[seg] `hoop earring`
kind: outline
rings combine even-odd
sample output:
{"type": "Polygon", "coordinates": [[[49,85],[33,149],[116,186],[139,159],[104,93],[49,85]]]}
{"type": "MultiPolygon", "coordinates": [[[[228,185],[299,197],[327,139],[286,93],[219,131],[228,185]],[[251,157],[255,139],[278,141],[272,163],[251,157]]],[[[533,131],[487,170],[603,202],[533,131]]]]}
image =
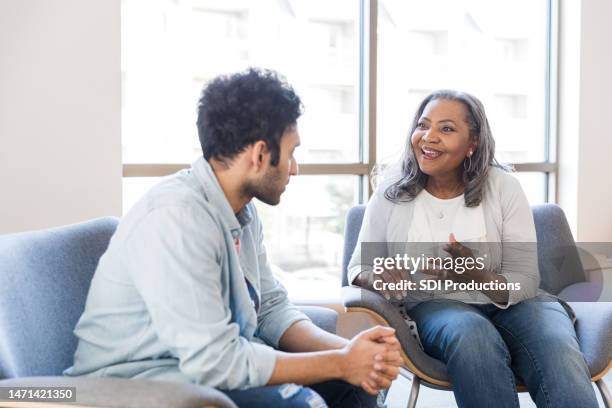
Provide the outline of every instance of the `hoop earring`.
{"type": "Polygon", "coordinates": [[[469,173],[472,172],[472,155],[470,155],[465,161],[464,159],[463,165],[465,172],[469,173]],[[466,169],[466,163],[468,163],[468,164],[466,169]]]}

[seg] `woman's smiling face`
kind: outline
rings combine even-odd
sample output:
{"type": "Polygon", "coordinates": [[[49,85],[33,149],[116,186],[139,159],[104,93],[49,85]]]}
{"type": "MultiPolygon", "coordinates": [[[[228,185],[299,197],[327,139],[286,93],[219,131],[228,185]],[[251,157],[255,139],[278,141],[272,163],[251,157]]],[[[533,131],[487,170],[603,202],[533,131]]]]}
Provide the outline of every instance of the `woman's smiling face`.
{"type": "Polygon", "coordinates": [[[466,120],[468,113],[465,106],[461,102],[444,99],[436,99],[429,102],[426,106],[411,137],[411,143],[421,171],[429,176],[441,176],[455,172],[462,171],[463,161],[474,152],[475,146],[470,137],[470,131],[466,120]]]}

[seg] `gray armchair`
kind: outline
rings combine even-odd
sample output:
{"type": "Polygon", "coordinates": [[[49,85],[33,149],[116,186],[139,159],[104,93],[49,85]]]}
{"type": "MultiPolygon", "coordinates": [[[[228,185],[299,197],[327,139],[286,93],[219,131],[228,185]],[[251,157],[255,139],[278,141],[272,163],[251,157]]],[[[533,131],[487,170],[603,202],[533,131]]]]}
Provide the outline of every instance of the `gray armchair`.
{"type": "MultiPolygon", "coordinates": [[[[449,380],[447,369],[444,363],[427,355],[419,346],[410,332],[406,323],[398,310],[377,293],[348,285],[347,276],[347,267],[357,241],[365,209],[364,204],[352,208],[347,215],[345,231],[343,266],[343,302],[348,312],[366,312],[378,323],[394,327],[402,347],[405,366],[413,375],[412,386],[408,403],[409,408],[416,405],[420,384],[437,389],[452,390],[452,385],[449,380]]],[[[539,266],[541,277],[541,288],[553,294],[574,293],[585,284],[586,276],[573,238],[563,211],[557,205],[547,204],[532,207],[537,234],[539,266]]],[[[602,379],[612,366],[612,303],[570,303],[577,315],[576,329],[582,352],[585,356],[592,380],[597,384],[607,408],[612,408],[612,399],[602,379]]],[[[525,387],[519,385],[519,391],[526,391],[525,387]]]]}
{"type": "MultiPolygon", "coordinates": [[[[223,393],[213,388],[200,385],[113,378],[61,377],[62,371],[72,365],[77,342],[73,330],[84,308],[87,293],[100,256],[104,253],[119,221],[114,218],[109,217],[47,230],[0,236],[0,387],[32,387],[37,386],[76,387],[76,403],[81,406],[139,408],[164,407],[190,408],[215,407],[235,407],[234,403],[223,393]]],[[[304,311],[318,326],[335,333],[337,313],[333,310],[315,307],[304,307],[304,311]]]]}

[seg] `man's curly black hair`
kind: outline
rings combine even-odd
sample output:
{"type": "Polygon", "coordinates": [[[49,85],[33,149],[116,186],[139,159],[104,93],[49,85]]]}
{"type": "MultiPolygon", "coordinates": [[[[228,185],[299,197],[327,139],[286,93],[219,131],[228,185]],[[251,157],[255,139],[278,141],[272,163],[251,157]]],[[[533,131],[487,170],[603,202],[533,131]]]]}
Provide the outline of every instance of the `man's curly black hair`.
{"type": "Polygon", "coordinates": [[[230,160],[250,145],[260,140],[264,140],[271,153],[271,165],[277,166],[280,156],[280,141],[283,134],[288,127],[296,123],[297,119],[302,113],[302,104],[300,99],[284,78],[271,70],[250,68],[244,72],[214,78],[203,90],[199,101],[197,125],[201,145],[206,161],[212,158],[222,161],[230,160]]]}

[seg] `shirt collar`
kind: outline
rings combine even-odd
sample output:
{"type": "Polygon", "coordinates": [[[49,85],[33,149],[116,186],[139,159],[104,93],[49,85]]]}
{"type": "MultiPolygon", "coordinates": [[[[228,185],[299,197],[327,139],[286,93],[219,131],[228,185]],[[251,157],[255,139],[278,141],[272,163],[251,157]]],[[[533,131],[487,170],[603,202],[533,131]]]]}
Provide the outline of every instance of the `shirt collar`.
{"type": "Polygon", "coordinates": [[[250,207],[249,203],[237,214],[234,213],[226,197],[210,164],[202,156],[192,164],[192,171],[196,178],[204,188],[204,193],[206,198],[219,212],[224,222],[231,232],[233,237],[237,239],[240,234],[241,229],[247,225],[252,221],[253,216],[250,207]]]}

